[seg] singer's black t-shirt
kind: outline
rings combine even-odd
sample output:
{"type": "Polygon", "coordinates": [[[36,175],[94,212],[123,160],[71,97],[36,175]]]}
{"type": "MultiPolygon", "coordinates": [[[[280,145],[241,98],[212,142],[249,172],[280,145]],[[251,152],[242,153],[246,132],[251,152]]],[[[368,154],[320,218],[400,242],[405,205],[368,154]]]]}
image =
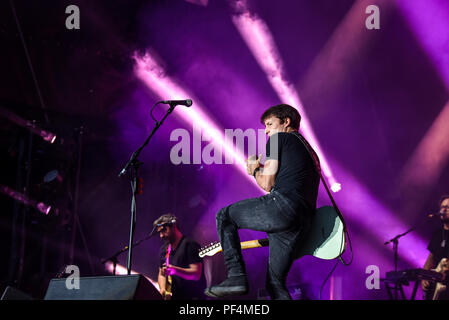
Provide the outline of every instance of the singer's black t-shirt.
{"type": "Polygon", "coordinates": [[[440,262],[442,258],[449,258],[449,230],[445,230],[441,227],[436,230],[435,230],[429,243],[427,249],[434,255],[436,264],[440,262]]]}
{"type": "Polygon", "coordinates": [[[297,210],[303,208],[313,212],[316,208],[316,203],[320,178],[313,159],[304,145],[297,136],[298,133],[279,132],[274,134],[268,139],[266,147],[266,155],[267,159],[275,159],[279,161],[279,165],[273,189],[279,192],[291,200],[295,205],[297,210]]]}
{"type": "MultiPolygon", "coordinates": [[[[204,291],[206,288],[206,282],[204,272],[204,263],[198,254],[201,247],[197,242],[187,237],[183,236],[176,249],[172,249],[169,258],[169,263],[172,265],[187,268],[190,264],[199,263],[197,262],[203,263],[202,274],[200,280],[197,281],[184,279],[178,276],[172,276],[172,300],[194,300],[205,299],[204,291]]],[[[166,256],[168,244],[164,244],[160,250],[160,268],[166,261],[166,256]]]]}

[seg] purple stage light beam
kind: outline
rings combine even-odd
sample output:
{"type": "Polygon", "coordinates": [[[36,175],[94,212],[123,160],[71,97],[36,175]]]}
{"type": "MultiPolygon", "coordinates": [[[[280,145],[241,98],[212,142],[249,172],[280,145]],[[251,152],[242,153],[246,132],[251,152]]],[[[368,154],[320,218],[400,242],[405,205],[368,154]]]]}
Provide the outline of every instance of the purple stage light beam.
{"type": "Polygon", "coordinates": [[[445,0],[397,0],[397,5],[417,39],[430,58],[436,70],[440,75],[446,86],[449,90],[449,49],[448,45],[449,41],[449,2],[445,0]]]}
{"type": "MultiPolygon", "coordinates": [[[[449,160],[449,147],[447,138],[449,134],[449,128],[447,124],[449,120],[449,101],[448,101],[420,142],[407,162],[401,174],[401,187],[409,192],[413,192],[415,196],[409,197],[414,200],[407,203],[410,211],[416,209],[431,189],[429,188],[439,177],[442,171],[449,160]]],[[[447,89],[449,89],[449,2],[442,0],[416,0],[412,1],[398,0],[397,5],[419,43],[426,53],[447,89]]]]}
{"type": "Polygon", "coordinates": [[[404,167],[402,174],[402,183],[405,185],[418,185],[425,188],[430,188],[433,183],[438,180],[449,159],[449,125],[449,100],[421,140],[418,146],[404,167]]]}
{"type": "MultiPolygon", "coordinates": [[[[115,269],[115,274],[118,275],[128,275],[128,268],[119,264],[116,264],[115,269]]],[[[146,278],[146,279],[160,292],[158,283],[154,280],[147,276],[139,273],[133,270],[131,270],[131,274],[137,275],[139,274],[146,278]]],[[[105,267],[108,272],[113,273],[114,273],[114,264],[109,261],[105,263],[105,267]]]]}
{"type": "Polygon", "coordinates": [[[337,182],[316,138],[313,131],[311,124],[306,115],[303,105],[297,92],[292,83],[286,79],[283,63],[270,31],[265,22],[255,14],[250,12],[245,0],[235,2],[234,7],[236,12],[232,18],[234,24],[252,53],[258,63],[265,73],[268,80],[277,94],[280,100],[295,107],[300,113],[302,117],[301,126],[301,131],[315,149],[320,159],[322,169],[330,184],[333,192],[337,192],[341,190],[341,184],[337,182]]]}
{"type": "MultiPolygon", "coordinates": [[[[377,33],[366,29],[365,23],[368,16],[365,12],[367,7],[374,4],[372,0],[357,0],[351,7],[335,28],[332,34],[328,39],[319,53],[317,54],[300,81],[299,88],[303,96],[319,97],[324,91],[328,94],[341,88],[341,84],[347,81],[346,77],[351,74],[351,70],[356,66],[357,57],[362,56],[369,50],[368,44],[371,42],[377,33]],[[322,77],[324,73],[327,77],[322,77]]],[[[376,0],[375,4],[380,8],[382,25],[387,21],[394,5],[394,1],[388,0],[376,0]]]]}
{"type": "MultiPolygon", "coordinates": [[[[345,190],[336,196],[336,200],[342,212],[366,230],[365,233],[371,235],[376,239],[380,245],[399,234],[406,232],[411,227],[405,224],[399,219],[397,219],[392,211],[383,205],[353,176],[339,165],[336,161],[332,161],[337,172],[345,185],[345,190]]],[[[423,239],[415,232],[411,232],[400,239],[400,244],[399,249],[402,257],[412,265],[418,267],[423,266],[428,253],[426,250],[427,245],[423,239]]],[[[425,215],[422,219],[428,219],[425,215]]]]}
{"type": "Polygon", "coordinates": [[[209,0],[184,0],[187,2],[197,5],[205,7],[207,7],[209,0]]]}
{"type": "MultiPolygon", "coordinates": [[[[136,53],[134,54],[135,66],[135,73],[140,80],[147,85],[148,88],[161,97],[176,100],[182,100],[193,95],[185,90],[167,75],[154,56],[147,52],[144,56],[140,56],[136,53]]],[[[232,143],[229,143],[218,127],[206,114],[203,110],[204,108],[198,101],[198,99],[194,99],[194,106],[190,108],[179,108],[175,113],[192,126],[200,128],[214,145],[218,148],[223,149],[235,162],[239,171],[250,181],[257,186],[255,179],[246,172],[246,162],[243,155],[236,151],[232,143]]]]}

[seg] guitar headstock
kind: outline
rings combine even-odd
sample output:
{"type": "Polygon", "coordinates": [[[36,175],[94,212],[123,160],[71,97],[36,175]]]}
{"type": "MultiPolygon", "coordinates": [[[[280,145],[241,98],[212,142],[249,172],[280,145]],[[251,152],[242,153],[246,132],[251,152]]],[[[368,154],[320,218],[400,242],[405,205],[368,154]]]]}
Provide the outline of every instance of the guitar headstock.
{"type": "Polygon", "coordinates": [[[221,251],[222,251],[221,244],[218,242],[213,242],[199,249],[199,257],[202,258],[206,256],[212,256],[216,254],[221,251]]]}

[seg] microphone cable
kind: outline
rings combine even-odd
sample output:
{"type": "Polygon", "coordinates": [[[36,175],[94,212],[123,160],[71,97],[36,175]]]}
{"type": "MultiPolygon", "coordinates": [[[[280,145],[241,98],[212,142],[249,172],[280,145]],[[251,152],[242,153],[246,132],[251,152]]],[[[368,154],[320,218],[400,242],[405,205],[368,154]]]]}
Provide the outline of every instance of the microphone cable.
{"type": "Polygon", "coordinates": [[[345,244],[346,236],[347,238],[350,249],[351,254],[351,258],[349,262],[345,262],[342,256],[343,253],[341,254],[336,258],[337,260],[325,279],[322,284],[319,291],[319,299],[317,300],[321,300],[322,292],[323,289],[326,283],[329,279],[335,270],[337,266],[339,261],[341,261],[344,266],[349,266],[353,261],[353,257],[354,257],[352,248],[352,244],[350,239],[349,232],[348,232],[345,227],[344,235],[342,239],[340,247],[340,252],[345,244]]]}

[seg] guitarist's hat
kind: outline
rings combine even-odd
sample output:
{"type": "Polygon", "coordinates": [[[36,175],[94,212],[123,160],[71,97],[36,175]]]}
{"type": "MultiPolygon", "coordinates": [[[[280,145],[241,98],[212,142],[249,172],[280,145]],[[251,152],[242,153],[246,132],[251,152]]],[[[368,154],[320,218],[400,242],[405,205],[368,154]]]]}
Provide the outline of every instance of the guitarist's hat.
{"type": "Polygon", "coordinates": [[[169,213],[161,216],[153,222],[153,225],[154,227],[167,226],[177,225],[179,229],[178,222],[178,221],[177,217],[169,213]]]}

